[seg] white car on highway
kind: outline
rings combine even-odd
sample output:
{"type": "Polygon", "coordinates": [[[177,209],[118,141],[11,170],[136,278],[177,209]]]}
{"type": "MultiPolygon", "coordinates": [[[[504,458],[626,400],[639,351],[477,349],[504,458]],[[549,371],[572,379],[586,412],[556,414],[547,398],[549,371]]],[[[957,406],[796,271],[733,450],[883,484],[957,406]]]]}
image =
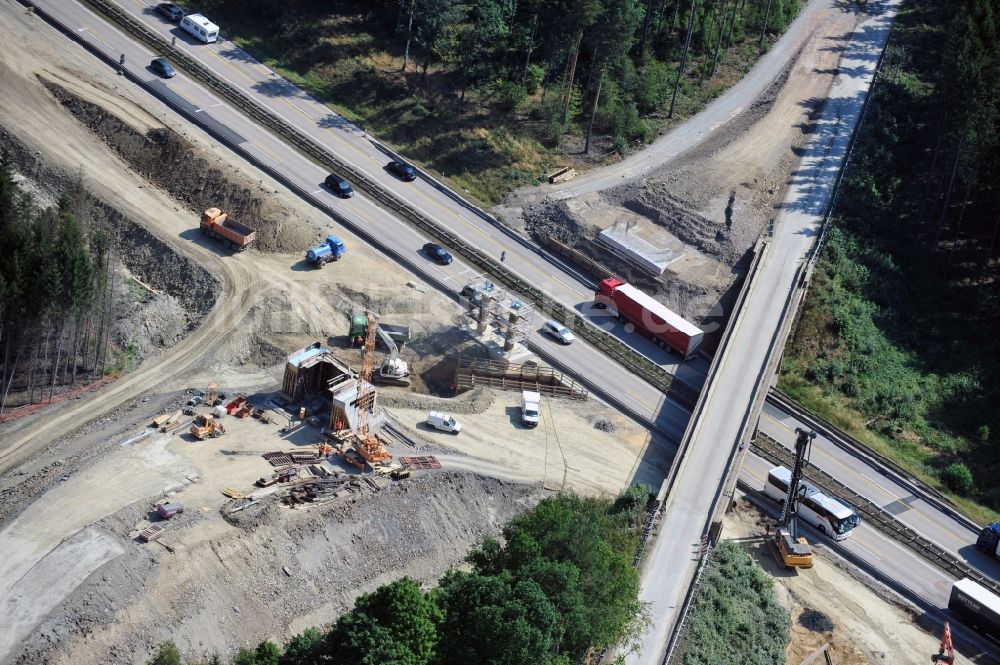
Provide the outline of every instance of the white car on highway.
{"type": "Polygon", "coordinates": [[[572,332],[565,326],[554,320],[547,320],[543,325],[542,330],[554,338],[562,344],[567,345],[573,342],[575,338],[572,332]]]}

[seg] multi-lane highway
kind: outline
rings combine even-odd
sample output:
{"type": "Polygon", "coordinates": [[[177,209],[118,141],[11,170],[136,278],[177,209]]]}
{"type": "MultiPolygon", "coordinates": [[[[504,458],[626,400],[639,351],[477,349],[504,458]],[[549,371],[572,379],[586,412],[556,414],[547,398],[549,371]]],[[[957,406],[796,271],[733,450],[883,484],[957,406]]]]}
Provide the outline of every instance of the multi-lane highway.
{"type": "MultiPolygon", "coordinates": [[[[35,4],[70,32],[116,60],[124,53],[128,73],[157,91],[161,98],[236,146],[236,150],[260,163],[273,174],[291,184],[314,203],[337,214],[378,246],[420,270],[432,283],[449,292],[455,293],[478,272],[458,257],[452,265],[438,266],[420,255],[420,249],[429,239],[361,194],[343,202],[321,185],[327,172],[270,132],[182,73],[164,82],[147,67],[151,59],[157,56],[76,1],[39,0],[35,4]]],[[[604,396],[628,408],[637,417],[655,426],[667,439],[679,440],[690,414],[678,404],[665,399],[662,393],[580,339],[565,348],[538,332],[539,320],[528,341],[553,362],[570,369],[604,396]]],[[[480,219],[485,226],[480,243],[496,242],[497,253],[507,246],[507,264],[525,279],[559,296],[566,305],[578,306],[585,294],[592,295],[590,284],[563,270],[543,254],[511,240],[503,231],[480,219]]],[[[379,157],[360,157],[373,177],[386,178],[387,187],[394,187],[405,198],[423,190],[428,208],[436,196],[450,199],[420,179],[415,183],[400,183],[381,169],[387,159],[376,151],[379,157]]],[[[235,67],[230,59],[262,69],[248,55],[237,59],[232,54],[233,44],[190,46],[205,58],[219,58],[235,67]],[[222,49],[231,57],[209,56],[209,49],[222,49]]],[[[335,136],[372,146],[345,123],[333,129],[324,128],[322,133],[331,144],[335,136]]],[[[661,360],[671,356],[634,334],[625,337],[661,360]]],[[[704,359],[682,364],[693,382],[706,365],[704,359]]],[[[607,316],[597,311],[594,320],[610,326],[607,316]]],[[[231,261],[253,261],[249,255],[230,256],[231,261]]],[[[139,11],[139,15],[156,24],[155,14],[139,11]]],[[[459,216],[450,216],[453,224],[468,224],[459,216]]],[[[6,451],[18,447],[20,441],[10,441],[6,451]]],[[[300,97],[293,102],[306,108],[300,97]]],[[[467,236],[474,231],[466,229],[459,232],[467,236]]]]}
{"type": "MultiPolygon", "coordinates": [[[[722,473],[761,371],[786,297],[815,234],[874,63],[886,35],[896,0],[887,0],[884,13],[869,19],[860,29],[840,68],[845,72],[839,78],[809,152],[796,174],[776,226],[772,245],[735,327],[733,347],[720,365],[705,412],[694,433],[689,454],[660,531],[666,535],[653,545],[642,598],[653,602],[656,621],[635,661],[657,663],[672,621],[690,577],[691,546],[700,539],[712,497],[709,489],[722,473]]],[[[507,252],[506,266],[570,307],[579,308],[592,297],[592,284],[569,267],[524,242],[453,198],[429,179],[402,184],[384,169],[388,156],[360,130],[280,78],[229,42],[206,46],[188,41],[185,34],[153,13],[149,2],[123,0],[123,8],[169,38],[176,35],[179,47],[325,147],[439,223],[487,252],[507,252]]],[[[386,250],[419,268],[439,287],[455,293],[476,271],[459,259],[445,268],[429,263],[418,254],[426,238],[361,194],[345,203],[320,186],[327,172],[182,73],[169,81],[160,80],[147,68],[153,54],[73,0],[37,0],[37,4],[80,38],[113,57],[124,52],[130,73],[156,90],[160,97],[226,138],[242,152],[299,189],[317,205],[333,211],[386,250]]],[[[563,348],[534,332],[530,341],[547,356],[629,406],[633,412],[676,440],[682,435],[690,413],[582,341],[563,348]]],[[[969,529],[884,478],[876,478],[839,449],[819,439],[812,461],[881,505],[894,505],[900,520],[973,561],[969,529]]],[[[860,529],[849,545],[873,561],[891,561],[915,572],[928,565],[904,548],[860,529]]],[[[635,348],[691,383],[699,383],[707,370],[704,360],[682,365],[644,340],[624,336],[635,348]]],[[[761,420],[761,430],[785,444],[796,423],[768,404],[761,420]]],[[[751,459],[743,470],[748,483],[761,483],[768,463],[751,459]]],[[[940,603],[945,582],[928,574],[922,593],[940,603]]],[[[975,560],[974,565],[995,576],[995,562],[975,560]]],[[[611,332],[625,336],[616,325],[611,332]]],[[[249,260],[243,255],[226,260],[249,260]]]]}
{"type": "MultiPolygon", "coordinates": [[[[593,283],[565,262],[524,241],[434,180],[425,176],[412,183],[402,182],[384,168],[392,158],[360,128],[270,70],[232,42],[222,41],[212,44],[202,44],[154,11],[155,2],[143,0],[119,0],[120,7],[168,40],[176,38],[176,46],[225,81],[314,141],[338,159],[349,164],[429,218],[489,255],[499,257],[504,252],[507,267],[563,304],[577,311],[690,385],[700,387],[708,363],[699,358],[685,363],[640,336],[627,334],[621,326],[599,311],[591,311],[589,304],[593,298],[593,283]]],[[[271,165],[281,165],[295,160],[297,149],[282,142],[276,145],[254,147],[260,160],[271,165]]],[[[156,83],[190,104],[199,104],[192,89],[200,84],[184,79],[163,82],[151,76],[156,83]]],[[[65,6],[72,19],[84,27],[90,19],[74,11],[75,0],[65,6]]],[[[351,211],[355,201],[338,201],[336,206],[351,211]]],[[[198,107],[211,114],[216,111],[210,107],[198,107]]],[[[148,60],[141,60],[136,66],[148,66],[148,60]]],[[[225,116],[219,120],[227,127],[225,116]]],[[[321,178],[312,183],[318,187],[321,178]]]]}
{"type": "MultiPolygon", "coordinates": [[[[844,550],[855,555],[892,579],[897,580],[916,595],[941,608],[946,608],[951,585],[955,580],[939,568],[931,564],[910,549],[897,543],[864,521],[845,541],[835,542],[823,536],[807,525],[802,527],[810,543],[821,543],[835,551],[844,550]]],[[[749,487],[759,491],[763,488],[767,474],[774,465],[759,457],[749,454],[740,471],[740,479],[749,487]]],[[[766,501],[765,506],[772,505],[766,501]]]]}
{"type": "MultiPolygon", "coordinates": [[[[819,435],[813,445],[810,465],[821,469],[891,514],[900,522],[943,548],[989,577],[1000,579],[1000,563],[976,549],[974,545],[981,527],[954,513],[950,508],[929,497],[924,490],[872,460],[865,459],[848,448],[838,445],[818,427],[819,435]]],[[[794,449],[795,429],[804,425],[773,401],[768,401],[764,406],[758,430],[790,449],[794,449]]],[[[873,551],[872,556],[881,556],[873,551]]]]}

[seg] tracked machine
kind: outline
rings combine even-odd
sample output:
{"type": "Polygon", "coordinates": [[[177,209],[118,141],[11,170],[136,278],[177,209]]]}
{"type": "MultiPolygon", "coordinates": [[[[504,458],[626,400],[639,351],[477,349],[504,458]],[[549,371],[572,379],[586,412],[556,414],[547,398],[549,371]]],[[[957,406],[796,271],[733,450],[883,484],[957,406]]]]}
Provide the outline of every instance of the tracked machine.
{"type": "Polygon", "coordinates": [[[796,456],[787,493],[782,508],[782,513],[779,519],[774,542],[778,554],[786,568],[811,568],[813,564],[813,556],[812,551],[806,539],[798,535],[798,506],[800,495],[800,487],[805,468],[808,462],[812,442],[817,433],[796,428],[797,437],[795,447],[796,456]]]}

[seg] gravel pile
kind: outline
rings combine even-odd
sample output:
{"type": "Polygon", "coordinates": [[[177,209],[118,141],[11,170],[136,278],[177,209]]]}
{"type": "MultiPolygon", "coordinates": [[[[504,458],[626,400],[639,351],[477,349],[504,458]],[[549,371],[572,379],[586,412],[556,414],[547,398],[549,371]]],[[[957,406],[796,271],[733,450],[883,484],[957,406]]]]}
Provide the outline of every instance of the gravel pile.
{"type": "Polygon", "coordinates": [[[368,310],[378,315],[421,313],[425,311],[427,307],[425,300],[416,297],[416,293],[410,290],[403,291],[381,292],[377,289],[364,291],[354,289],[341,283],[337,290],[337,294],[345,303],[344,309],[368,310]]]}
{"type": "MultiPolygon", "coordinates": [[[[199,540],[171,554],[159,545],[127,541],[128,528],[142,518],[149,505],[134,504],[100,523],[102,529],[124,539],[127,552],[89,579],[45,619],[13,662],[23,663],[54,662],[59,657],[67,662],[135,663],[147,661],[156,643],[175,639],[186,661],[203,660],[218,652],[227,663],[236,649],[267,639],[282,642],[305,627],[333,622],[361,594],[406,575],[429,587],[450,567],[460,565],[471,547],[487,535],[498,535],[502,524],[537,503],[543,495],[540,486],[509,483],[472,474],[425,471],[376,492],[369,492],[293,510],[269,501],[231,516],[236,529],[210,529],[215,536],[199,540]],[[117,622],[116,613],[128,611],[129,622],[117,622]]],[[[177,539],[186,525],[179,521],[170,525],[177,539]]]]}
{"type": "Polygon", "coordinates": [[[169,128],[154,129],[144,134],[100,106],[81,99],[66,89],[49,82],[43,82],[52,94],[80,121],[117,152],[135,170],[193,209],[194,226],[201,211],[213,206],[232,213],[234,218],[258,231],[254,249],[266,252],[302,252],[314,242],[316,234],[308,222],[272,201],[271,192],[252,185],[236,172],[220,168],[218,159],[199,149],[169,128]]]}
{"type": "Polygon", "coordinates": [[[386,408],[399,408],[425,410],[438,410],[456,414],[477,414],[484,413],[493,403],[496,394],[491,390],[484,387],[477,387],[470,391],[453,398],[441,398],[421,394],[384,391],[379,394],[379,403],[386,408]]]}
{"type": "Polygon", "coordinates": [[[826,614],[814,609],[806,609],[800,615],[798,619],[798,623],[805,628],[813,632],[822,633],[832,632],[836,626],[833,622],[826,614]]]}
{"type": "Polygon", "coordinates": [[[617,426],[613,423],[605,419],[599,419],[594,422],[594,428],[604,432],[611,433],[617,431],[617,426]]]}

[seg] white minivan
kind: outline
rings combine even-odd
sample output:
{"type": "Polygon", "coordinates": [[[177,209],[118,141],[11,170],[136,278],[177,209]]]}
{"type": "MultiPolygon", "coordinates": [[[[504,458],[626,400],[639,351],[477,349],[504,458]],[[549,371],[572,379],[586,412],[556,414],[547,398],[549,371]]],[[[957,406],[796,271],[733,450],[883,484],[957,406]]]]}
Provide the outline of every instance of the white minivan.
{"type": "Polygon", "coordinates": [[[191,14],[184,17],[180,23],[180,27],[189,33],[197,39],[205,43],[212,43],[217,41],[219,32],[219,27],[201,14],[191,14]]]}

